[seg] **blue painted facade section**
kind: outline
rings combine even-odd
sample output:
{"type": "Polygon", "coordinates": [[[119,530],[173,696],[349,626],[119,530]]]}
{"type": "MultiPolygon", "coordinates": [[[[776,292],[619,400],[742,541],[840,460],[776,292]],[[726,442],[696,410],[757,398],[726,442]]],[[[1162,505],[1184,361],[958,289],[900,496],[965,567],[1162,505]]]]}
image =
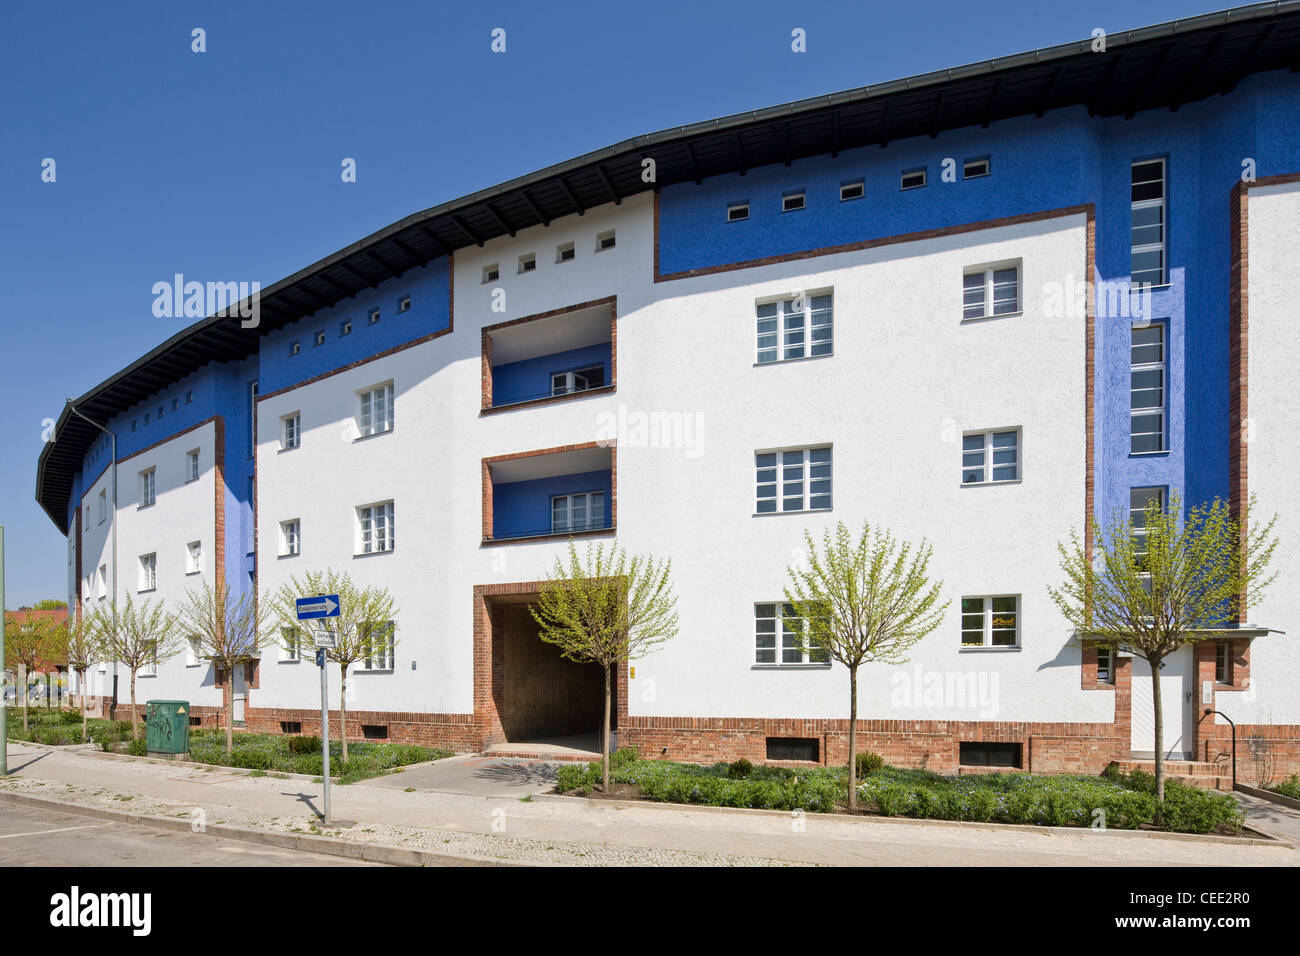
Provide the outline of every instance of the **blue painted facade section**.
{"type": "Polygon", "coordinates": [[[442,256],[423,267],[411,269],[399,277],[383,281],[379,286],[304,318],[284,328],[267,334],[261,341],[260,392],[266,395],[450,327],[450,281],[449,260],[442,256]],[[399,314],[396,310],[400,298],[410,295],[411,309],[399,314]],[[379,308],[379,322],[369,323],[370,311],[379,308]],[[315,345],[317,332],[324,332],[324,345],[315,345]],[[351,322],[351,332],[343,335],[343,323],[351,322]],[[294,341],[300,346],[297,354],[290,354],[294,341]]]}
{"type": "Polygon", "coordinates": [[[492,370],[492,401],[495,406],[551,396],[551,378],[553,374],[601,365],[604,370],[604,381],[608,385],[611,374],[611,350],[609,342],[495,366],[492,370]]]}
{"type": "Polygon", "coordinates": [[[1127,515],[1130,488],[1159,485],[1180,493],[1188,505],[1228,496],[1230,446],[1228,401],[1230,201],[1245,158],[1255,159],[1257,178],[1300,171],[1300,80],[1286,71],[1247,77],[1232,94],[1169,110],[1147,111],[1132,118],[1091,119],[1082,108],[1054,111],[1041,118],[1025,117],[890,144],[811,158],[661,189],[659,215],[660,274],[669,274],[1090,203],[1096,213],[1096,280],[1127,285],[1130,271],[1130,171],[1132,162],[1161,156],[1167,160],[1167,266],[1170,282],[1151,294],[1151,319],[1167,325],[1167,452],[1137,456],[1129,453],[1130,316],[1097,313],[1095,345],[1095,514],[1104,521],[1116,513],[1127,515]],[[990,156],[991,175],[964,181],[960,173],[964,159],[990,156]],[[781,197],[796,187],[807,190],[806,209],[782,213],[781,197]],[[902,191],[901,172],[924,166],[928,186],[902,191]],[[840,183],[864,179],[865,197],[840,202],[840,183]],[[728,204],[749,201],[749,219],[727,222],[728,204]],[[943,159],[955,159],[956,182],[942,181],[943,159]]]}
{"type": "Polygon", "coordinates": [[[607,526],[611,516],[610,508],[612,500],[612,471],[601,470],[500,484],[493,483],[493,537],[497,539],[551,533],[551,496],[556,495],[600,491],[605,493],[605,521],[607,526]]]}

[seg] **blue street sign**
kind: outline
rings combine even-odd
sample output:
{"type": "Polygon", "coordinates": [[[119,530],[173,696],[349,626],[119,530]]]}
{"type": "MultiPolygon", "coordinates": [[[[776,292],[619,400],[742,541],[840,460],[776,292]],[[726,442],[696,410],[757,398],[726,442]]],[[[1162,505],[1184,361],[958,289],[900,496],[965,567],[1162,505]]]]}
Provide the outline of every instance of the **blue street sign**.
{"type": "Polygon", "coordinates": [[[326,656],[326,650],[322,648],[316,651],[316,666],[324,668],[326,656]]]}
{"type": "Polygon", "coordinates": [[[297,619],[305,620],[339,616],[340,603],[338,594],[301,598],[296,600],[297,619]]]}

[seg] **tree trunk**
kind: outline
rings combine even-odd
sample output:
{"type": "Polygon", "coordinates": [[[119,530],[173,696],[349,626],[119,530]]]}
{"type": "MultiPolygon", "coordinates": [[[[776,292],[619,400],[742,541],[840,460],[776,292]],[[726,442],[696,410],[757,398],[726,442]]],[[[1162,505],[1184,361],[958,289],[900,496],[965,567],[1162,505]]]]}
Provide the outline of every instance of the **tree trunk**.
{"type": "Polygon", "coordinates": [[[224,683],[223,701],[227,715],[226,726],[226,756],[231,757],[233,748],[233,668],[228,671],[228,678],[224,683]]]}
{"type": "Polygon", "coordinates": [[[341,664],[340,705],[340,727],[341,757],[344,764],[348,759],[348,744],[346,728],[346,687],[347,683],[346,672],[346,666],[341,664]]]}
{"type": "Polygon", "coordinates": [[[132,724],[132,739],[135,740],[139,739],[139,724],[136,703],[136,673],[133,668],[130,675],[131,722],[132,724]]]}
{"type": "Polygon", "coordinates": [[[849,666],[850,676],[850,693],[851,697],[849,735],[849,788],[848,792],[850,813],[857,809],[856,745],[856,727],[858,703],[857,698],[857,665],[849,666]]]}
{"type": "Polygon", "coordinates": [[[27,685],[28,681],[27,669],[25,664],[20,664],[20,672],[21,676],[19,689],[22,695],[23,726],[24,734],[28,731],[29,727],[28,702],[29,690],[27,685]]]}
{"type": "Polygon", "coordinates": [[[611,709],[611,679],[610,675],[611,667],[607,665],[603,668],[605,673],[604,713],[603,718],[602,752],[603,772],[603,790],[607,795],[610,791],[610,731],[611,709]]]}
{"type": "Polygon", "coordinates": [[[1153,683],[1154,723],[1154,743],[1155,751],[1154,755],[1155,771],[1155,795],[1158,802],[1164,802],[1164,782],[1163,725],[1161,690],[1159,678],[1159,672],[1163,662],[1151,662],[1151,675],[1153,683]]]}
{"type": "Polygon", "coordinates": [[[86,709],[86,671],[83,669],[77,672],[81,692],[82,714],[83,718],[82,733],[82,739],[84,743],[87,739],[88,720],[86,709]]]}

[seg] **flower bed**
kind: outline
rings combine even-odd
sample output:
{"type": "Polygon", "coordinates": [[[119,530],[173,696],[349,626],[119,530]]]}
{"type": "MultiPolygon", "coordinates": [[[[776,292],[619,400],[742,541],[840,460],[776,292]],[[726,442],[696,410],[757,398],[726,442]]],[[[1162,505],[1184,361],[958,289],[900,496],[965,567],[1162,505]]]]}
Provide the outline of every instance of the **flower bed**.
{"type": "Polygon", "coordinates": [[[1295,799],[1300,799],[1300,774],[1293,774],[1287,779],[1266,789],[1279,794],[1285,796],[1295,799]]]}
{"type": "MultiPolygon", "coordinates": [[[[235,732],[231,755],[226,754],[224,729],[214,730],[192,730],[190,737],[190,760],[201,763],[265,771],[319,775],[324,771],[320,738],[235,732]]],[[[330,740],[331,776],[345,784],[379,775],[401,766],[450,757],[452,752],[433,748],[387,743],[349,742],[349,760],[342,762],[340,741],[330,740]]]]}
{"type": "MultiPolygon", "coordinates": [[[[1238,833],[1244,814],[1232,796],[1193,789],[1167,780],[1165,805],[1156,804],[1151,775],[1051,776],[1021,773],[945,776],[926,771],[883,767],[861,778],[858,791],[863,811],[889,816],[996,823],[1135,829],[1144,827],[1196,833],[1238,833]]],[[[720,763],[709,767],[639,758],[633,748],[622,748],[611,761],[611,784],[633,786],[642,799],[713,806],[832,812],[846,803],[847,769],[840,767],[797,769],[720,763]]],[[[556,788],[559,793],[591,794],[601,781],[601,764],[561,767],[556,788]]]]}

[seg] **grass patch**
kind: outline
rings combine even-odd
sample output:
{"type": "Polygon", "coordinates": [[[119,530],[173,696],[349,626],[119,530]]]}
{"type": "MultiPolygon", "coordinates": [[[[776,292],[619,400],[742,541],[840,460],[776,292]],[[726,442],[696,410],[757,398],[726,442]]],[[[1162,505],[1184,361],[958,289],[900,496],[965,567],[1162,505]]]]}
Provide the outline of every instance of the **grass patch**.
{"type": "Polygon", "coordinates": [[[131,726],[128,721],[112,721],[102,718],[88,718],[87,723],[88,738],[82,736],[82,715],[80,710],[50,710],[30,708],[28,712],[28,729],[23,731],[21,709],[10,707],[8,715],[6,739],[17,742],[27,742],[56,746],[83,744],[89,739],[98,742],[100,737],[111,736],[116,744],[123,739],[122,733],[124,728],[126,739],[130,736],[131,726]]]}
{"type": "Polygon", "coordinates": [[[1300,799],[1300,774],[1294,774],[1285,780],[1266,789],[1272,792],[1295,799],[1300,799]]]}
{"type": "MultiPolygon", "coordinates": [[[[213,730],[192,730],[190,737],[190,758],[197,763],[246,769],[265,775],[269,772],[302,774],[317,777],[323,772],[320,738],[269,734],[234,733],[231,755],[225,753],[225,729],[213,730]]],[[[341,742],[332,740],[330,744],[331,772],[342,783],[351,783],[383,774],[405,765],[439,759],[453,755],[449,751],[389,743],[349,742],[349,759],[345,763],[341,758],[341,742]]]]}
{"type": "MultiPolygon", "coordinates": [[[[868,812],[917,818],[1040,825],[1134,829],[1145,827],[1194,833],[1239,832],[1245,816],[1233,797],[1166,782],[1166,800],[1162,807],[1154,798],[1154,780],[1149,774],[1087,776],[1016,773],[954,776],[881,766],[859,781],[859,801],[868,812]]],[[[787,768],[719,763],[709,767],[640,758],[633,748],[620,748],[611,761],[611,784],[635,786],[643,799],[710,806],[831,812],[847,801],[847,767],[787,768]]],[[[590,794],[601,782],[601,764],[597,762],[560,768],[556,792],[590,794]]]]}

